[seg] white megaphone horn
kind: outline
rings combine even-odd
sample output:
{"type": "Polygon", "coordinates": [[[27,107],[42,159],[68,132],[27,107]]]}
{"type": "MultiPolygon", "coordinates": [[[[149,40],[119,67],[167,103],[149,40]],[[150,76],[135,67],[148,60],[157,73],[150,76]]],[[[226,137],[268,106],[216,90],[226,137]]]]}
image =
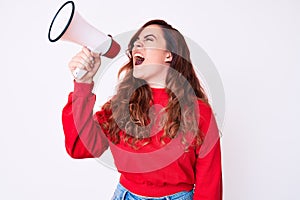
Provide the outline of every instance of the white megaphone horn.
{"type": "MultiPolygon", "coordinates": [[[[98,30],[84,20],[81,16],[75,9],[75,5],[73,1],[68,1],[63,4],[57,12],[52,21],[49,30],[48,34],[48,38],[51,42],[55,42],[59,40],[63,40],[73,42],[79,44],[83,46],[87,46],[92,52],[98,53],[103,56],[110,58],[114,58],[118,54],[120,50],[120,45],[109,35],[107,35],[98,30]]],[[[73,73],[74,77],[78,79],[84,76],[87,71],[77,68],[73,73]]]]}

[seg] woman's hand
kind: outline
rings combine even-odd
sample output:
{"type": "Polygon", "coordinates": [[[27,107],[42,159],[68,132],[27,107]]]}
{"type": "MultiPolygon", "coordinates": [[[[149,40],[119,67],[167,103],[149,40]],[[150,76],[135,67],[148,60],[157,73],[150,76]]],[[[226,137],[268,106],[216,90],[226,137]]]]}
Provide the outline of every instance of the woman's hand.
{"type": "Polygon", "coordinates": [[[81,51],[74,56],[69,63],[68,66],[72,73],[72,75],[75,69],[76,71],[76,68],[82,69],[87,71],[87,73],[80,79],[76,79],[75,78],[76,82],[85,83],[92,83],[94,75],[95,75],[101,63],[100,55],[92,52],[86,47],[83,47],[81,51]]]}

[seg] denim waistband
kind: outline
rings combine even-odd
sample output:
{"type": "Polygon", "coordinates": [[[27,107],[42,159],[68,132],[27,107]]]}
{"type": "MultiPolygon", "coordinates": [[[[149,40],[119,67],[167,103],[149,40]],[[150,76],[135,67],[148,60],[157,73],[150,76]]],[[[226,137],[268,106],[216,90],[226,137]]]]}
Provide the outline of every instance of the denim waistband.
{"type": "Polygon", "coordinates": [[[176,193],[171,195],[160,197],[146,197],[139,195],[133,193],[129,191],[119,183],[117,186],[117,187],[112,198],[112,200],[192,200],[193,198],[193,190],[189,191],[184,191],[176,193]]]}

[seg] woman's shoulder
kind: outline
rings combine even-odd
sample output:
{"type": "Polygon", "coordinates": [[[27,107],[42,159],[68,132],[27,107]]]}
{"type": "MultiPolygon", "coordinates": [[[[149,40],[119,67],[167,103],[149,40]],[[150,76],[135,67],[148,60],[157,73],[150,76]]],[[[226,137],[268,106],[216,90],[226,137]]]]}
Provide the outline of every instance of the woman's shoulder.
{"type": "Polygon", "coordinates": [[[197,100],[199,111],[199,112],[203,114],[207,114],[211,115],[212,111],[211,105],[209,104],[210,103],[201,99],[199,99],[197,100]]]}

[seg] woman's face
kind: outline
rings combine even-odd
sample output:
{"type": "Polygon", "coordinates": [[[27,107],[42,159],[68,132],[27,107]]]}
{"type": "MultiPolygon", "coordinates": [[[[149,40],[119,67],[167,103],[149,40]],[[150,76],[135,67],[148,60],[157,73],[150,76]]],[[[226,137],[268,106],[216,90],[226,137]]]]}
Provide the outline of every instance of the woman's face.
{"type": "Polygon", "coordinates": [[[157,85],[152,87],[159,87],[159,85],[163,87],[165,84],[165,80],[170,62],[172,58],[172,56],[170,52],[166,50],[166,41],[164,37],[163,31],[161,27],[157,25],[151,25],[144,28],[134,43],[132,51],[133,61],[133,77],[143,79],[151,85],[155,84],[157,85]]]}

